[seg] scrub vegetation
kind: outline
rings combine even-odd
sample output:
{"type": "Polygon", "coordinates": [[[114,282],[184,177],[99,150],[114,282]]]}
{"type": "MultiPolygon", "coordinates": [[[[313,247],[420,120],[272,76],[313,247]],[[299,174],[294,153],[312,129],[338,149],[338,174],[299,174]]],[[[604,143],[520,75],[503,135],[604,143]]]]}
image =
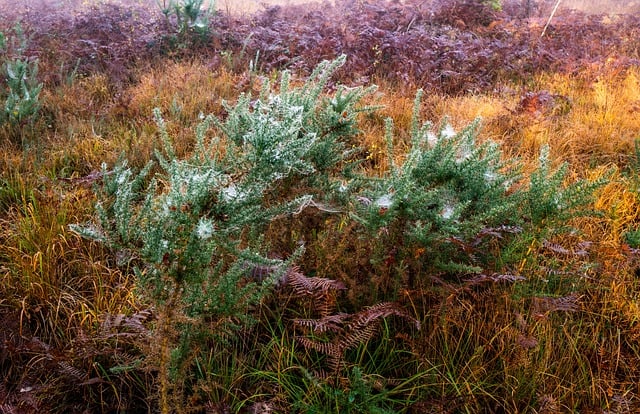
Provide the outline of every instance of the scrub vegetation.
{"type": "Polygon", "coordinates": [[[623,413],[640,411],[640,14],[586,14],[566,9],[551,14],[556,2],[508,0],[360,1],[280,5],[233,15],[202,0],[174,0],[161,2],[35,4],[26,8],[0,7],[0,413],[86,412],[232,413],[623,413]]]}

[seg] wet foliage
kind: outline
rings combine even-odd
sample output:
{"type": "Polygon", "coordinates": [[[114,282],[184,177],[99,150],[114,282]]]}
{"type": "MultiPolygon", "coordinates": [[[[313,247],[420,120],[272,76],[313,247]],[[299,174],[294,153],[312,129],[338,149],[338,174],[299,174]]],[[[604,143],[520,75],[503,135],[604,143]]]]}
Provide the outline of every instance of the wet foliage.
{"type": "MultiPolygon", "coordinates": [[[[20,21],[25,46],[8,40],[0,53],[2,63],[18,57],[39,66],[30,75],[40,94],[33,99],[42,105],[34,119],[0,131],[0,413],[181,412],[229,413],[312,412],[581,412],[597,414],[640,411],[640,278],[640,143],[640,9],[618,17],[559,10],[547,26],[556,0],[346,0],[261,8],[257,13],[228,15],[223,10],[188,21],[167,12],[154,0],[66,0],[55,5],[44,0],[23,1],[24,7],[0,0],[0,32],[12,34],[20,21]],[[175,174],[159,175],[148,198],[132,197],[134,203],[161,198],[172,188],[185,190],[182,171],[199,170],[198,162],[224,167],[208,199],[169,204],[140,216],[139,226],[120,225],[124,232],[140,235],[126,246],[109,246],[79,236],[69,224],[91,223],[98,200],[95,190],[106,183],[127,190],[110,167],[125,159],[136,172],[162,152],[164,136],[172,138],[175,174]],[[271,213],[284,200],[299,200],[267,223],[263,234],[236,224],[256,222],[241,210],[244,201],[231,179],[252,189],[257,177],[244,170],[252,147],[262,172],[276,183],[259,198],[271,213]],[[194,301],[194,296],[217,293],[218,285],[187,284],[164,309],[143,296],[135,278],[147,277],[150,288],[195,275],[194,266],[208,277],[226,273],[240,279],[214,302],[194,301]],[[314,79],[313,69],[344,54],[334,74],[299,99],[286,91],[314,79]],[[142,256],[135,253],[151,224],[168,234],[142,256]],[[252,323],[215,310],[237,295],[252,323]],[[275,284],[272,294],[254,300],[242,295],[267,280],[275,284]],[[221,245],[216,263],[190,236],[221,245]],[[483,127],[454,132],[479,114],[483,127]],[[216,116],[216,131],[195,125],[216,116]],[[234,261],[234,254],[244,248],[257,250],[234,261]],[[192,244],[169,243],[170,237],[192,240],[192,244]],[[183,260],[186,246],[199,261],[183,260]],[[435,124],[411,122],[411,113],[435,124]],[[585,213],[566,216],[577,203],[585,213]],[[417,89],[425,91],[424,100],[412,100],[417,89]],[[522,161],[522,170],[504,167],[522,161]]],[[[11,86],[0,76],[0,92],[11,86]]],[[[113,201],[106,192],[103,207],[113,201]]]]}
{"type": "Polygon", "coordinates": [[[120,82],[131,81],[133,67],[146,64],[160,56],[208,58],[213,68],[223,64],[243,71],[253,60],[254,67],[263,71],[290,69],[307,73],[323,60],[346,54],[350,58],[342,71],[342,77],[361,82],[382,78],[409,86],[451,94],[473,91],[491,91],[502,80],[525,80],[538,73],[553,71],[570,72],[586,65],[616,65],[622,68],[639,63],[640,15],[632,13],[618,16],[589,15],[565,10],[555,14],[549,26],[544,30],[551,8],[549,2],[505,1],[500,11],[474,0],[400,1],[354,1],[269,7],[253,15],[229,16],[220,10],[209,22],[211,29],[209,39],[175,49],[165,41],[172,28],[158,8],[109,3],[71,14],[42,6],[20,16],[31,35],[31,53],[53,70],[44,71],[47,82],[59,82],[64,75],[74,71],[85,74],[104,71],[120,82]]]}

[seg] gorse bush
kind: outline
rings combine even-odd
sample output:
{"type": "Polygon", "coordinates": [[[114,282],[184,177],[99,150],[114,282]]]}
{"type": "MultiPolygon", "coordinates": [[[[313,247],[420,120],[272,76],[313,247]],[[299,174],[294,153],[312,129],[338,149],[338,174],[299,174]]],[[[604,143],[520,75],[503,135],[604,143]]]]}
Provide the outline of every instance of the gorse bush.
{"type": "MultiPolygon", "coordinates": [[[[169,405],[181,404],[179,399],[170,403],[188,378],[188,372],[199,343],[249,322],[249,310],[268,292],[279,273],[275,271],[272,277],[259,283],[249,277],[252,264],[269,264],[275,266],[281,263],[269,260],[256,251],[241,246],[243,233],[253,231],[279,215],[298,208],[301,203],[299,199],[284,201],[279,205],[263,206],[261,201],[273,182],[247,183],[236,176],[248,175],[244,169],[252,167],[242,159],[234,160],[231,155],[222,160],[215,158],[216,140],[206,145],[204,141],[207,122],[198,129],[198,149],[194,155],[184,160],[177,160],[169,141],[165,141],[165,154],[157,153],[158,171],[152,178],[147,177],[155,164],[150,163],[139,173],[134,173],[124,161],[110,171],[104,170],[103,201],[97,207],[99,227],[74,228],[83,235],[105,242],[113,248],[122,265],[134,264],[141,293],[157,306],[160,320],[157,329],[162,342],[161,358],[164,362],[161,367],[161,399],[164,412],[169,405]],[[218,328],[208,332],[206,321],[218,328]],[[169,380],[178,387],[169,386],[169,380]]],[[[168,139],[162,118],[156,113],[161,134],[168,139]]]]}
{"type": "Polygon", "coordinates": [[[271,94],[269,82],[265,84],[258,100],[253,102],[250,95],[242,95],[234,106],[225,105],[228,112],[225,122],[217,125],[254,166],[247,180],[249,184],[276,179],[282,181],[279,192],[290,192],[293,186],[310,191],[321,197],[338,197],[345,201],[343,182],[339,177],[348,175],[355,165],[350,163],[358,152],[354,139],[358,133],[356,118],[357,114],[374,111],[376,107],[363,107],[358,104],[364,97],[375,91],[375,87],[347,88],[339,85],[332,97],[321,96],[330,77],[347,59],[343,56],[333,61],[320,64],[301,88],[290,89],[288,72],[283,72],[278,94],[271,94]]]}
{"type": "Polygon", "coordinates": [[[207,7],[204,7],[205,0],[163,0],[162,4],[158,3],[169,27],[170,27],[172,32],[163,39],[169,52],[181,49],[188,49],[205,44],[211,37],[210,19],[215,15],[215,2],[210,1],[207,7]]]}
{"type": "Polygon", "coordinates": [[[13,35],[7,37],[4,33],[0,32],[0,45],[2,82],[0,82],[0,104],[2,104],[2,111],[0,111],[0,124],[8,124],[12,127],[19,127],[35,119],[40,108],[39,95],[43,85],[37,82],[38,61],[24,56],[26,48],[26,39],[21,27],[18,23],[13,30],[13,35]]]}
{"type": "Polygon", "coordinates": [[[185,385],[198,342],[250,322],[250,308],[260,302],[288,266],[287,262],[265,258],[267,243],[259,235],[265,224],[301,210],[312,202],[312,195],[301,193],[309,187],[304,182],[316,181],[319,174],[331,188],[332,176],[340,172],[338,166],[349,152],[337,137],[349,137],[348,127],[358,109],[354,106],[366,91],[359,89],[344,94],[342,88],[333,99],[325,99],[319,94],[329,77],[344,61],[344,57],[337,61],[320,65],[312,78],[300,88],[288,89],[288,75],[283,76],[279,93],[271,93],[267,84],[260,98],[252,104],[249,95],[241,97],[224,123],[209,116],[196,129],[196,144],[192,155],[183,160],[177,158],[163,118],[157,109],[155,114],[164,150],[156,152],[156,163],[151,162],[139,172],[134,172],[124,160],[112,169],[103,166],[104,181],[97,207],[97,224],[72,227],[83,236],[106,243],[114,250],[120,266],[133,266],[142,294],[159,308],[160,320],[158,332],[165,346],[161,351],[165,359],[161,394],[164,410],[169,404],[169,383],[185,385]],[[266,264],[282,269],[263,280],[252,278],[251,267],[266,264]],[[209,139],[206,133],[215,122],[225,137],[209,139]],[[212,323],[218,328],[212,332],[205,327],[212,323]],[[282,185],[292,190],[285,193],[279,191],[282,185]],[[274,191],[281,195],[276,200],[272,196],[274,191]],[[333,133],[341,127],[342,133],[333,133]]]}
{"type": "MultiPolygon", "coordinates": [[[[298,210],[309,203],[311,196],[300,192],[311,188],[303,180],[317,180],[318,175],[324,175],[326,182],[332,184],[341,171],[335,168],[351,151],[338,142],[337,137],[345,138],[354,131],[336,134],[337,127],[333,123],[348,125],[360,108],[354,108],[366,91],[359,88],[343,97],[339,90],[335,99],[327,100],[320,96],[320,90],[334,70],[345,60],[338,61],[321,65],[313,78],[302,87],[290,90],[286,86],[288,78],[285,73],[279,94],[269,94],[267,84],[261,97],[252,103],[249,95],[241,96],[235,107],[228,107],[230,113],[225,122],[208,117],[197,128],[196,145],[191,156],[184,161],[177,158],[164,120],[158,110],[154,111],[164,151],[156,152],[157,166],[151,162],[137,174],[129,168],[125,159],[110,172],[103,166],[104,184],[101,192],[103,200],[97,207],[99,222],[97,227],[74,227],[86,236],[106,242],[116,248],[130,253],[124,256],[132,260],[139,259],[148,265],[139,275],[142,281],[151,281],[157,290],[150,291],[153,299],[164,301],[171,290],[157,284],[158,280],[167,275],[187,291],[203,281],[202,269],[210,268],[212,255],[235,251],[244,231],[254,232],[276,217],[298,210]],[[291,191],[295,196],[287,198],[285,194],[275,203],[264,203],[273,193],[286,183],[291,188],[291,178],[300,191],[291,191]],[[208,139],[206,134],[214,122],[224,134],[224,138],[208,139]],[[340,100],[340,115],[346,121],[337,121],[327,114],[340,100]],[[332,151],[328,154],[321,154],[319,147],[327,147],[332,151]],[[161,168],[153,177],[147,177],[154,168],[161,168]]],[[[191,306],[202,301],[187,300],[191,306]]]]}
{"type": "Polygon", "coordinates": [[[422,91],[416,97],[413,125],[411,131],[411,147],[400,165],[395,164],[393,150],[393,125],[388,120],[387,139],[389,143],[390,171],[381,179],[372,180],[360,201],[357,218],[370,231],[383,235],[394,249],[401,246],[437,268],[451,270],[482,271],[458,252],[456,242],[467,243],[478,236],[482,230],[493,226],[514,225],[519,222],[517,199],[510,189],[516,178],[517,164],[506,165],[502,160],[498,145],[490,142],[482,144],[475,143],[479,124],[478,120],[457,133],[447,122],[436,132],[430,122],[420,125],[417,117],[422,91]]]}
{"type": "Polygon", "coordinates": [[[569,185],[565,184],[569,164],[563,162],[557,170],[552,169],[548,146],[543,146],[540,152],[538,169],[532,172],[529,179],[529,184],[523,202],[524,214],[535,228],[541,229],[545,227],[562,229],[567,220],[582,215],[595,213],[587,207],[593,199],[593,193],[607,181],[607,175],[593,182],[589,182],[585,180],[579,180],[569,185]]]}
{"type": "Polygon", "coordinates": [[[577,216],[593,213],[587,207],[592,201],[594,191],[606,182],[606,176],[592,183],[582,179],[565,186],[567,170],[566,163],[554,170],[549,159],[549,148],[545,145],[541,150],[538,167],[531,175],[528,183],[522,181],[519,174],[520,166],[518,160],[504,161],[498,144],[494,142],[477,143],[479,119],[457,132],[446,122],[436,131],[430,122],[420,124],[418,113],[422,90],[416,96],[411,134],[411,146],[400,163],[396,163],[393,145],[393,126],[391,120],[387,121],[387,136],[390,170],[381,178],[369,179],[353,204],[357,207],[353,217],[385,245],[382,250],[385,260],[396,259],[422,270],[430,270],[447,274],[501,271],[495,267],[507,264],[497,258],[501,255],[501,247],[495,248],[496,240],[504,247],[509,241],[507,236],[525,232],[543,237],[547,228],[557,231],[567,228],[566,221],[577,216]]]}
{"type": "MultiPolygon", "coordinates": [[[[313,206],[321,210],[344,213],[362,226],[356,230],[362,236],[376,235],[370,243],[382,254],[391,251],[416,270],[455,273],[481,273],[495,251],[481,252],[489,239],[520,231],[520,227],[530,221],[539,227],[547,216],[574,209],[585,201],[559,186],[565,171],[551,172],[543,152],[541,168],[526,190],[516,186],[518,162],[504,163],[497,143],[476,143],[478,121],[456,133],[447,123],[435,133],[430,123],[419,123],[420,92],[416,98],[410,150],[402,158],[393,153],[393,124],[387,122],[390,168],[382,177],[371,177],[358,168],[366,157],[357,150],[358,114],[375,110],[360,103],[374,88],[337,86],[331,94],[324,93],[331,75],[346,61],[344,56],[330,62],[322,62],[303,85],[292,88],[289,74],[285,72],[276,88],[266,80],[258,98],[242,94],[234,105],[224,104],[228,113],[224,121],[208,115],[196,129],[196,140],[190,156],[178,157],[160,110],[154,112],[162,144],[153,161],[136,173],[124,159],[111,169],[103,165],[96,222],[72,228],[87,238],[103,242],[112,249],[118,266],[133,269],[141,294],[157,308],[161,407],[164,412],[185,403],[184,395],[194,392],[198,379],[193,369],[210,341],[221,341],[252,323],[252,310],[263,301],[303,252],[301,248],[291,252],[274,252],[283,259],[272,259],[265,231],[268,225],[313,206]],[[538,200],[559,200],[550,207],[535,207],[538,200]],[[221,136],[211,137],[212,130],[221,136]]],[[[350,394],[336,393],[335,400],[357,398],[350,394]]],[[[380,407],[377,401],[364,401],[366,408],[380,407]]],[[[403,284],[405,275],[398,271],[398,282],[403,284]]]]}

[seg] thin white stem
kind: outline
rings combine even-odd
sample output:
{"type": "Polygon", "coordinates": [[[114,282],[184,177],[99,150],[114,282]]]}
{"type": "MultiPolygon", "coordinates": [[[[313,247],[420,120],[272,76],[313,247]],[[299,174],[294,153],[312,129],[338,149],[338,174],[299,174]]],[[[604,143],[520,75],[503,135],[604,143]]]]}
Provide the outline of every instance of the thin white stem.
{"type": "Polygon", "coordinates": [[[552,19],[556,12],[561,1],[562,0],[557,0],[557,1],[544,27],[540,37],[542,38],[545,34],[548,27],[552,19]]]}

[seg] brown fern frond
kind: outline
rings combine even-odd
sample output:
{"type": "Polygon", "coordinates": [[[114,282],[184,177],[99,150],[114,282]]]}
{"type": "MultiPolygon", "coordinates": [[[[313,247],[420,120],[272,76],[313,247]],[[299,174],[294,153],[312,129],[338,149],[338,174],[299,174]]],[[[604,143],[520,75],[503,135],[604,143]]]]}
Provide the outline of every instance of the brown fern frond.
{"type": "Polygon", "coordinates": [[[340,367],[341,363],[337,360],[330,358],[328,361],[327,366],[328,370],[323,369],[315,370],[309,373],[313,376],[312,381],[320,380],[324,383],[331,385],[335,384],[336,374],[340,367]]]}
{"type": "Polygon", "coordinates": [[[337,304],[337,300],[336,296],[334,292],[328,292],[324,293],[320,293],[319,295],[315,295],[313,303],[313,307],[312,311],[317,312],[321,318],[327,317],[331,315],[335,312],[337,304]]]}
{"type": "Polygon", "coordinates": [[[140,356],[129,353],[127,352],[119,351],[113,354],[114,358],[118,363],[119,365],[126,366],[130,366],[140,362],[140,356]]]}
{"type": "Polygon", "coordinates": [[[568,256],[583,257],[588,255],[593,243],[588,241],[584,241],[576,244],[574,248],[570,249],[558,244],[545,241],[544,242],[542,247],[551,252],[561,256],[568,256]]]}
{"type": "Polygon", "coordinates": [[[344,361],[342,353],[339,355],[329,355],[327,359],[327,367],[333,378],[334,376],[334,379],[339,372],[340,372],[344,365],[344,361]]]}
{"type": "Polygon", "coordinates": [[[388,378],[382,377],[377,379],[376,379],[373,384],[374,388],[375,389],[379,391],[391,386],[392,387],[397,387],[403,384],[405,380],[400,378],[388,378]]]}
{"type": "Polygon", "coordinates": [[[123,326],[136,332],[145,334],[149,333],[149,329],[143,323],[150,319],[152,315],[151,311],[147,310],[141,310],[128,317],[124,318],[123,326]]]}
{"type": "Polygon", "coordinates": [[[548,297],[537,297],[533,299],[533,306],[536,313],[541,314],[557,311],[573,312],[578,311],[580,307],[578,302],[580,298],[576,293],[570,295],[556,298],[548,297]]]}
{"type": "Polygon", "coordinates": [[[326,355],[336,357],[340,357],[342,353],[342,348],[333,342],[324,342],[315,340],[305,337],[298,336],[296,339],[305,349],[311,349],[319,352],[326,355]]]}
{"type": "Polygon", "coordinates": [[[587,256],[589,253],[589,251],[593,245],[593,242],[589,241],[584,241],[582,242],[581,242],[576,245],[576,249],[574,249],[574,255],[579,256],[587,256]]]}
{"type": "Polygon", "coordinates": [[[144,324],[147,320],[151,318],[152,314],[150,310],[141,310],[129,316],[122,314],[113,315],[107,314],[103,316],[103,321],[101,325],[101,330],[103,335],[108,338],[113,337],[136,337],[142,335],[149,335],[150,331],[144,324]]]}
{"type": "Polygon", "coordinates": [[[369,307],[353,315],[351,319],[345,327],[347,334],[338,340],[339,345],[344,349],[348,349],[370,340],[378,331],[380,320],[393,315],[401,317],[408,320],[414,324],[420,330],[420,322],[416,319],[412,317],[396,303],[392,302],[384,302],[369,307]]]}
{"type": "Polygon", "coordinates": [[[560,255],[565,255],[567,256],[572,254],[572,252],[564,247],[558,244],[549,242],[548,241],[544,241],[543,243],[543,247],[547,250],[560,255]]]}
{"type": "Polygon", "coordinates": [[[346,289],[345,285],[342,282],[326,278],[308,277],[301,273],[297,267],[292,267],[287,273],[283,284],[291,286],[295,293],[301,296],[306,295],[316,295],[319,293],[325,293],[331,291],[342,290],[346,289]]]}
{"type": "Polygon", "coordinates": [[[63,361],[59,361],[57,365],[59,368],[59,372],[69,377],[71,377],[79,381],[85,381],[89,375],[87,373],[63,361]]]}
{"type": "Polygon", "coordinates": [[[344,331],[343,326],[345,319],[349,317],[349,314],[341,313],[338,314],[325,316],[320,319],[294,319],[294,325],[311,329],[315,333],[321,333],[328,332],[340,334],[344,331]]]}
{"type": "Polygon", "coordinates": [[[415,325],[417,329],[420,329],[420,322],[411,316],[395,302],[383,302],[378,304],[370,306],[359,312],[353,316],[353,324],[350,328],[360,325],[366,325],[373,321],[393,315],[406,319],[415,325]]]}
{"type": "Polygon", "coordinates": [[[122,321],[125,317],[124,313],[116,315],[106,314],[102,323],[101,328],[103,332],[111,332],[121,326],[122,321]]]}
{"type": "Polygon", "coordinates": [[[462,241],[461,239],[451,240],[462,248],[462,250],[468,253],[476,250],[484,240],[489,238],[498,239],[503,239],[505,234],[516,234],[522,232],[522,228],[518,226],[511,226],[503,225],[505,226],[493,227],[488,227],[481,229],[479,233],[477,233],[475,237],[468,242],[462,241]]]}
{"type": "Polygon", "coordinates": [[[372,321],[368,321],[365,323],[353,325],[352,330],[339,340],[339,344],[340,348],[345,350],[356,347],[357,345],[368,342],[378,331],[379,327],[378,319],[372,321]]]}
{"type": "Polygon", "coordinates": [[[495,273],[491,275],[480,274],[473,277],[464,281],[466,287],[488,283],[506,282],[511,283],[518,281],[526,280],[524,276],[509,274],[501,274],[495,273]]]}
{"type": "Polygon", "coordinates": [[[16,408],[15,406],[8,404],[1,404],[0,407],[0,414],[12,414],[17,413],[16,408]]]}

